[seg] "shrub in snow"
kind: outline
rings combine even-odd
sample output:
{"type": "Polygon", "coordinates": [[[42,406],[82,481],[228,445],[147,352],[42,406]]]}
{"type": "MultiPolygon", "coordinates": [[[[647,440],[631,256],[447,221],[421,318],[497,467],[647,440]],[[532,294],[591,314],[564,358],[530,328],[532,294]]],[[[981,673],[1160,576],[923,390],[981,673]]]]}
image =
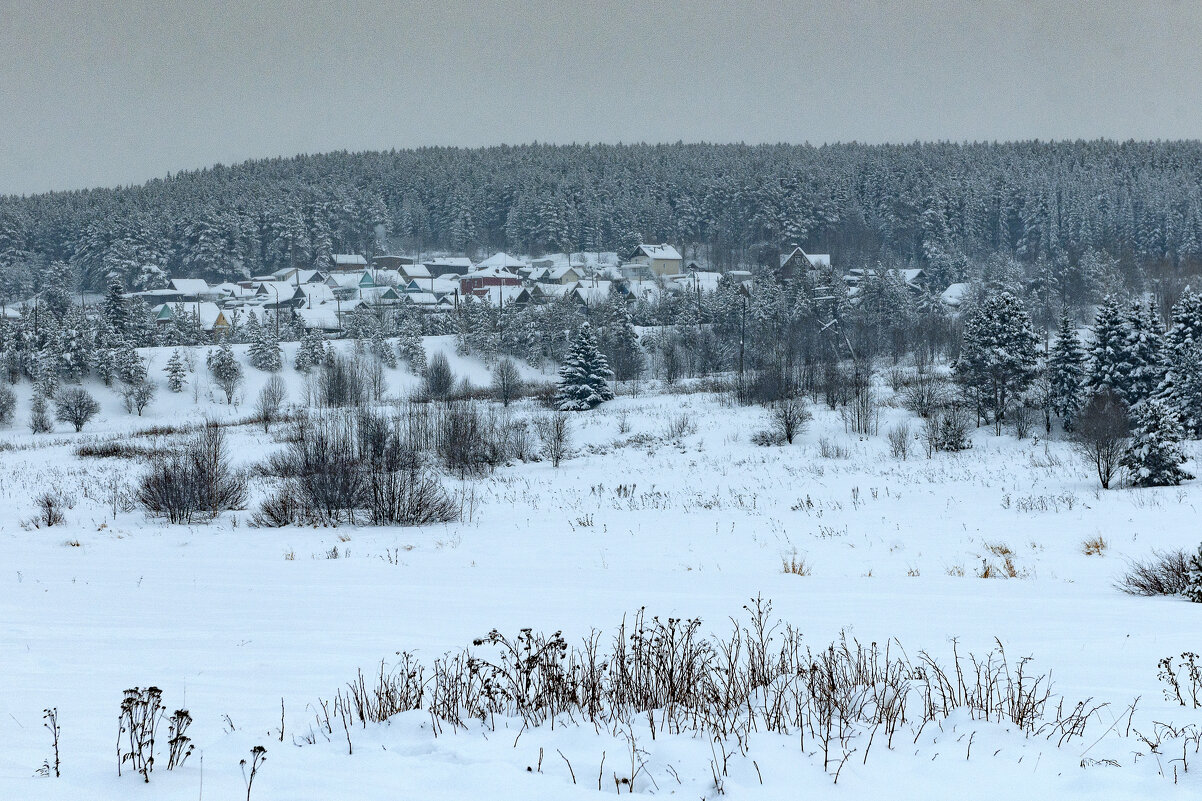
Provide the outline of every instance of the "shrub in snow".
{"type": "Polygon", "coordinates": [[[495,396],[504,406],[508,406],[510,402],[520,395],[522,383],[516,364],[510,358],[502,358],[492,370],[492,389],[495,396]]]}
{"type": "Polygon", "coordinates": [[[245,477],[231,468],[224,432],[218,424],[210,421],[182,447],[155,458],[150,469],[142,478],[137,491],[137,499],[150,513],[167,518],[171,523],[184,524],[214,517],[221,511],[243,507],[246,501],[247,485],[245,477]]]}
{"type": "Polygon", "coordinates": [[[223,342],[218,349],[210,352],[207,358],[207,366],[214,380],[224,393],[227,400],[227,404],[231,404],[236,390],[243,380],[243,372],[232,351],[227,341],[223,342]]]}
{"type": "Polygon", "coordinates": [[[1154,399],[1144,402],[1138,412],[1138,422],[1133,441],[1123,456],[1123,465],[1128,471],[1133,485],[1141,487],[1177,485],[1193,476],[1180,467],[1186,460],[1180,446],[1182,435],[1180,426],[1174,415],[1163,401],[1154,399]]]}
{"type": "Polygon", "coordinates": [[[445,354],[440,352],[430,358],[425,370],[424,387],[426,396],[433,400],[446,400],[453,390],[455,383],[455,378],[445,354]]]}
{"type": "Polygon", "coordinates": [[[1092,395],[1081,410],[1073,432],[1074,447],[1096,471],[1103,489],[1107,488],[1120,467],[1129,439],[1128,411],[1126,405],[1115,391],[1108,389],[1103,389],[1092,395]]]}
{"type": "Polygon", "coordinates": [[[139,417],[145,408],[153,399],[156,392],[156,385],[146,379],[136,384],[125,386],[122,391],[122,396],[126,411],[130,413],[136,411],[139,417]]]}
{"type": "Polygon", "coordinates": [[[31,402],[29,427],[32,433],[45,433],[52,430],[52,425],[48,415],[46,399],[42,394],[35,392],[34,396],[31,402]]]}
{"type": "Polygon", "coordinates": [[[168,387],[172,393],[178,393],[182,391],[186,382],[186,369],[179,350],[175,349],[165,368],[168,378],[168,387]]]}
{"type": "Polygon", "coordinates": [[[14,392],[7,387],[0,386],[0,425],[10,425],[15,415],[16,399],[14,392]]]}
{"type": "Polygon", "coordinates": [[[96,400],[82,387],[71,387],[60,392],[55,399],[55,412],[57,421],[71,424],[77,432],[100,411],[100,407],[96,400]]]}
{"type": "Polygon", "coordinates": [[[561,461],[567,456],[570,440],[570,428],[569,421],[566,415],[559,413],[545,416],[536,421],[536,427],[542,447],[543,456],[551,462],[553,467],[558,467],[561,461]]]}
{"type": "Polygon", "coordinates": [[[559,372],[560,377],[556,399],[559,411],[575,411],[591,409],[605,401],[613,399],[613,393],[608,383],[613,376],[606,359],[599,350],[589,324],[585,323],[581,327],[559,372]]]}
{"type": "Polygon", "coordinates": [[[256,416],[262,424],[265,432],[269,430],[271,423],[278,419],[284,401],[287,395],[287,390],[283,380],[277,375],[272,375],[261,389],[257,398],[255,410],[256,416]]]}
{"type": "Polygon", "coordinates": [[[771,418],[774,429],[785,442],[791,444],[798,435],[803,431],[811,416],[804,403],[800,398],[788,397],[774,403],[771,410],[771,418]]]}
{"type": "Polygon", "coordinates": [[[363,361],[356,358],[350,358],[330,351],[321,366],[317,381],[318,399],[321,405],[329,408],[361,405],[368,399],[370,376],[363,361]]]}

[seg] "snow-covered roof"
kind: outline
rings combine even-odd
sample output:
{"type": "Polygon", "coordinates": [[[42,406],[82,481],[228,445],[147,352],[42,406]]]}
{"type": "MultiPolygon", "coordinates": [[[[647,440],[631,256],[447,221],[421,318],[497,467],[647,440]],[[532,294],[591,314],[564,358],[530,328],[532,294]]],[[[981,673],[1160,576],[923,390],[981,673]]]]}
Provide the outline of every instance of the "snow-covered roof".
{"type": "Polygon", "coordinates": [[[364,256],[357,254],[334,254],[331,259],[335,265],[341,268],[350,268],[361,267],[366,268],[367,264],[367,260],[364,256]]]}
{"type": "Polygon", "coordinates": [[[579,282],[574,285],[573,292],[584,302],[589,305],[593,305],[604,302],[608,299],[612,283],[608,281],[586,282],[579,282]]]}
{"type": "Polygon", "coordinates": [[[328,276],[327,283],[331,284],[343,289],[356,289],[360,287],[366,274],[370,279],[370,274],[356,271],[351,272],[335,273],[328,276]]]}
{"type": "Polygon", "coordinates": [[[307,303],[315,304],[334,300],[334,294],[332,289],[328,284],[322,283],[302,284],[298,291],[304,295],[307,303]]]}
{"type": "Polygon", "coordinates": [[[474,290],[471,295],[492,305],[508,305],[512,303],[528,302],[530,298],[529,290],[521,286],[492,286],[474,290]]]}
{"type": "Polygon", "coordinates": [[[492,265],[484,266],[482,262],[481,265],[476,269],[463,276],[464,280],[475,279],[497,278],[497,279],[518,281],[521,279],[515,273],[497,265],[492,265]]]}
{"type": "Polygon", "coordinates": [[[812,266],[817,267],[829,267],[831,264],[831,259],[829,254],[808,254],[800,247],[794,247],[794,249],[780,256],[780,265],[783,267],[794,255],[799,253],[809,261],[812,266]]]}
{"type": "Polygon", "coordinates": [[[307,330],[338,331],[341,327],[338,320],[337,306],[324,304],[310,308],[301,308],[295,312],[302,326],[307,330]]]}
{"type": "Polygon", "coordinates": [[[672,246],[668,244],[639,244],[638,251],[649,258],[667,260],[682,260],[681,254],[672,246]]]}
{"type": "Polygon", "coordinates": [[[547,272],[547,277],[553,280],[560,280],[570,272],[574,273],[579,277],[582,273],[582,265],[564,265],[553,268],[547,272]]]}
{"type": "Polygon", "coordinates": [[[454,293],[460,290],[459,276],[451,273],[451,277],[442,277],[431,279],[413,280],[406,285],[406,292],[421,291],[428,291],[440,296],[454,293]]]}
{"type": "Polygon", "coordinates": [[[432,277],[429,269],[423,264],[412,264],[410,265],[403,265],[400,270],[401,273],[409,278],[428,278],[432,277]]]}
{"type": "Polygon", "coordinates": [[[182,294],[196,296],[204,294],[208,294],[211,290],[206,280],[193,278],[174,278],[169,281],[172,288],[178,291],[182,294]]]}
{"type": "Polygon", "coordinates": [[[951,283],[940,295],[941,301],[948,306],[957,307],[962,303],[969,290],[970,284],[963,282],[951,283]]]}
{"type": "Polygon", "coordinates": [[[676,276],[671,276],[670,279],[680,285],[685,286],[692,291],[696,291],[699,287],[703,291],[715,291],[721,278],[721,274],[716,272],[698,271],[676,276]]]}
{"type": "Polygon", "coordinates": [[[424,264],[429,268],[431,268],[430,272],[437,274],[443,271],[442,268],[465,269],[471,269],[473,265],[470,259],[466,257],[440,257],[428,260],[424,264]]]}
{"type": "Polygon", "coordinates": [[[250,297],[255,295],[255,289],[233,282],[224,282],[213,287],[213,290],[229,298],[237,298],[250,297]]]}
{"type": "Polygon", "coordinates": [[[429,292],[409,292],[402,295],[402,301],[412,303],[419,306],[435,306],[438,302],[437,296],[429,292]]]}
{"type": "Polygon", "coordinates": [[[529,266],[527,263],[512,256],[504,252],[498,252],[476,265],[476,271],[492,268],[499,268],[512,271],[529,266]]]}

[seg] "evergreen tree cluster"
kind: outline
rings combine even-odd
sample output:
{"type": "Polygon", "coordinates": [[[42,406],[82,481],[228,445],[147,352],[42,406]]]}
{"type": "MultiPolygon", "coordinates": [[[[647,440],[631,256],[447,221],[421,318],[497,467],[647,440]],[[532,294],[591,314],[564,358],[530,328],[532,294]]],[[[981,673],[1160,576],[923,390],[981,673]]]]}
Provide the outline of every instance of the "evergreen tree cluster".
{"type": "Polygon", "coordinates": [[[927,270],[940,288],[964,276],[969,264],[999,254],[998,271],[1018,265],[1039,289],[1041,316],[1068,296],[1088,304],[1121,282],[1130,286],[1202,258],[1202,142],[1077,141],[898,145],[539,145],[408,150],[299,156],[182,172],[139,186],[0,198],[0,272],[8,279],[5,291],[24,298],[43,286],[46,272],[72,271],[89,288],[102,289],[114,278],[133,290],[161,286],[168,274],[226,279],[323,264],[333,252],[372,253],[389,246],[412,252],[498,250],[523,253],[624,249],[640,240],[669,242],[720,267],[771,261],[783,247],[797,242],[816,252],[835,252],[842,263],[868,265],[879,258],[927,270]]]}

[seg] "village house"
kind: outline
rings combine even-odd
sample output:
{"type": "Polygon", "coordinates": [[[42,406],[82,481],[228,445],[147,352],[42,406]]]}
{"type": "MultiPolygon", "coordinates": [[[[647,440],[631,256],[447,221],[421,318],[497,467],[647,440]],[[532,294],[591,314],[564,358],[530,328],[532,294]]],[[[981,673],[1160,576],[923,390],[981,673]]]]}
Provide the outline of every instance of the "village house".
{"type": "Polygon", "coordinates": [[[829,268],[831,264],[830,254],[807,254],[801,247],[796,246],[779,256],[779,275],[782,280],[793,279],[815,270],[829,268]]]}
{"type": "Polygon", "coordinates": [[[172,323],[180,313],[191,313],[197,316],[202,330],[217,337],[228,332],[230,324],[223,311],[213,302],[193,302],[189,303],[166,304],[156,307],[152,310],[156,324],[163,325],[172,323]]]}
{"type": "Polygon", "coordinates": [[[480,268],[465,275],[460,279],[460,290],[462,294],[472,294],[479,290],[491,287],[508,286],[521,286],[521,280],[519,276],[501,267],[493,265],[480,268]]]}
{"type": "Polygon", "coordinates": [[[355,271],[363,271],[367,270],[368,266],[367,260],[364,256],[357,254],[334,254],[330,257],[333,270],[338,272],[355,271]]]}
{"type": "Polygon", "coordinates": [[[645,266],[654,276],[662,276],[677,275],[682,272],[683,260],[682,255],[670,244],[640,244],[629,256],[628,261],[645,266]]]}
{"type": "Polygon", "coordinates": [[[425,261],[424,265],[432,276],[441,276],[447,274],[453,274],[461,276],[472,271],[473,265],[470,259],[466,257],[440,257],[425,261]]]}

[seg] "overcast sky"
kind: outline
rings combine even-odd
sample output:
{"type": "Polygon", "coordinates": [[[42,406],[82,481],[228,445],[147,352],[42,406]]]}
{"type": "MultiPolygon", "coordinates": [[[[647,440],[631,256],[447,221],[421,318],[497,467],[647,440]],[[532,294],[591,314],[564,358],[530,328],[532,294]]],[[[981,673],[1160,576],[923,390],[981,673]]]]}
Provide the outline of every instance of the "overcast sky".
{"type": "Polygon", "coordinates": [[[390,2],[375,0],[282,3],[271,0],[154,0],[0,0],[0,194],[135,183],[176,170],[298,152],[531,142],[699,141],[794,142],[1076,138],[1202,138],[1202,3],[1148,0],[974,2],[847,0],[803,2],[658,0],[577,2],[573,0],[390,2]]]}

